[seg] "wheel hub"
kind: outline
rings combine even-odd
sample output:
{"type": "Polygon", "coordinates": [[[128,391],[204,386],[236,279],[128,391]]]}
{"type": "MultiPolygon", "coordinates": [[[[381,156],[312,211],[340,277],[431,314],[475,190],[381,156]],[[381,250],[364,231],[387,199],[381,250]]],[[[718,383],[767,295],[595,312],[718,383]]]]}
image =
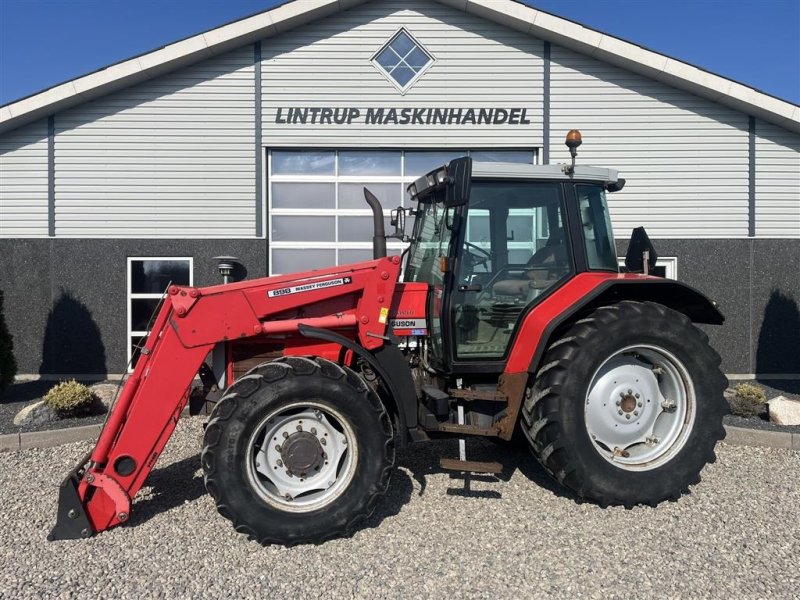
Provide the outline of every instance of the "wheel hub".
{"type": "Polygon", "coordinates": [[[630,393],[626,394],[621,394],[622,398],[620,403],[620,407],[623,412],[628,413],[634,412],[637,402],[633,394],[630,393]]]}
{"type": "Polygon", "coordinates": [[[316,436],[308,432],[302,431],[291,434],[282,445],[280,454],[284,464],[289,471],[303,476],[308,472],[319,469],[322,464],[324,456],[324,452],[322,446],[316,436]]]}

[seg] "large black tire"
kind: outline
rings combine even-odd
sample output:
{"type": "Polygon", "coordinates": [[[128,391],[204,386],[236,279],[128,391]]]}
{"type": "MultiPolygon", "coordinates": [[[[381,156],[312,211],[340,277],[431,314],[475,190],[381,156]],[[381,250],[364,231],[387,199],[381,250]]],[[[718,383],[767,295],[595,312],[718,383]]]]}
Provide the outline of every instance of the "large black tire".
{"type": "Polygon", "coordinates": [[[331,538],[347,535],[373,512],[380,496],[386,491],[395,458],[392,425],[388,414],[377,395],[350,369],[321,358],[287,357],[258,366],[234,383],[212,412],[205,434],[201,458],[206,488],[214,500],[220,514],[232,521],[236,530],[263,544],[282,544],[319,543],[331,538]],[[329,504],[315,511],[291,512],[266,502],[248,476],[247,465],[251,457],[248,445],[256,429],[266,416],[299,401],[313,401],[319,406],[332,408],[347,421],[357,440],[357,463],[347,487],[329,504]]]}
{"type": "Polygon", "coordinates": [[[719,369],[720,357],[709,345],[707,336],[683,314],[656,303],[624,301],[617,304],[598,308],[571,326],[546,352],[532,387],[528,391],[522,410],[523,430],[538,460],[551,475],[582,498],[595,501],[602,506],[648,504],[653,506],[666,499],[676,499],[692,485],[700,481],[700,472],[706,464],[715,461],[714,445],[726,435],[721,420],[728,409],[723,394],[728,382],[719,369]],[[603,456],[587,430],[585,407],[589,387],[595,375],[608,358],[623,349],[638,345],[654,345],[666,350],[683,363],[695,389],[695,418],[690,430],[687,425],[683,445],[667,462],[649,470],[634,471],[622,469],[603,456]]]}

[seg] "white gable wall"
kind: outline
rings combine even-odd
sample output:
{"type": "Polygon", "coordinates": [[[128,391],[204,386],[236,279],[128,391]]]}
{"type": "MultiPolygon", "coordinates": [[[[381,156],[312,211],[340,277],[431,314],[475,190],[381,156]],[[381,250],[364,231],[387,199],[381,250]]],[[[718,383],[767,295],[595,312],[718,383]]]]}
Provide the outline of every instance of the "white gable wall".
{"type": "Polygon", "coordinates": [[[255,140],[253,48],[249,46],[82,105],[55,116],[55,215],[57,237],[253,237],[255,233],[255,140]]]}
{"type": "Polygon", "coordinates": [[[48,237],[48,223],[47,120],[45,119],[4,134],[0,138],[0,237],[48,237]]]}
{"type": "MultiPolygon", "coordinates": [[[[262,41],[261,135],[264,148],[295,147],[352,148],[541,148],[543,144],[543,41],[520,32],[429,0],[376,0],[262,41]],[[481,107],[526,108],[530,126],[447,125],[287,125],[274,122],[278,107],[476,108],[481,107]],[[406,28],[436,59],[436,63],[403,95],[369,61],[401,26],[406,28]]],[[[57,237],[220,238],[256,236],[256,93],[253,45],[248,46],[130,87],[55,115],[55,228],[57,237]]],[[[624,192],[610,196],[617,237],[626,238],[633,226],[645,225],[654,238],[742,238],[748,236],[748,115],[556,45],[552,46],[550,162],[568,161],[563,135],[574,127],[585,134],[578,162],[619,169],[628,182],[624,192]]],[[[0,135],[0,237],[47,237],[47,119],[0,135]]],[[[756,147],[756,236],[800,238],[800,136],[758,120],[756,147]]]]}
{"type": "Polygon", "coordinates": [[[651,237],[672,238],[703,238],[748,237],[748,119],[747,115],[584,55],[554,45],[551,52],[551,162],[567,162],[569,155],[564,143],[564,135],[570,129],[577,128],[583,133],[583,143],[579,150],[578,161],[583,164],[616,168],[627,181],[625,191],[609,196],[616,237],[626,239],[633,227],[644,225],[651,237]]]}
{"type": "Polygon", "coordinates": [[[388,0],[372,2],[262,42],[262,74],[263,142],[265,146],[394,147],[422,148],[540,147],[542,142],[543,66],[543,42],[525,34],[426,0],[388,0]],[[286,106],[313,107],[370,107],[435,108],[516,107],[526,108],[531,125],[463,125],[363,125],[281,125],[275,123],[277,108],[286,106]],[[402,96],[369,60],[402,26],[437,59],[426,73],[402,96]]]}
{"type": "Polygon", "coordinates": [[[757,237],[785,237],[800,238],[800,135],[791,132],[761,120],[756,120],[756,202],[755,225],[757,237]]]}

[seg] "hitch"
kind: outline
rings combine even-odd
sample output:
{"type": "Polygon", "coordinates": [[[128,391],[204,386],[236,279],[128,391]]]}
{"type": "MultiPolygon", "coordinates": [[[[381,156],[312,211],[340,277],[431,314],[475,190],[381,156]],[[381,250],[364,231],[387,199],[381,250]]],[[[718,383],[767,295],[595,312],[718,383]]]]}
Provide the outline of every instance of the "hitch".
{"type": "Polygon", "coordinates": [[[89,460],[91,453],[87,453],[79,464],[67,476],[60,484],[56,523],[47,537],[48,541],[87,538],[95,534],[85,510],[78,492],[78,486],[85,472],[85,467],[89,460]]]}

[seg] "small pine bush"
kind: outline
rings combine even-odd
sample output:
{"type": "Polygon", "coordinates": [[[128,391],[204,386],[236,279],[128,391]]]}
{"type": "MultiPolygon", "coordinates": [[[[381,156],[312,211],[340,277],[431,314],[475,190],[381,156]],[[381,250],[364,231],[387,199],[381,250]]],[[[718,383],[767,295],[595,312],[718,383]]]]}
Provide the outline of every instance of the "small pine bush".
{"type": "Polygon", "coordinates": [[[60,417],[64,417],[90,414],[96,409],[100,402],[99,399],[89,387],[76,381],[74,380],[61,382],[49,390],[44,399],[45,404],[56,411],[60,417]]]}
{"type": "Polygon", "coordinates": [[[17,372],[17,364],[13,354],[13,339],[6,325],[3,310],[3,303],[4,299],[2,291],[0,291],[0,391],[12,383],[17,372]]]}
{"type": "Polygon", "coordinates": [[[729,399],[729,402],[732,414],[746,418],[758,416],[762,411],[767,400],[765,392],[761,388],[756,385],[745,383],[735,385],[734,390],[735,394],[729,399]]]}

